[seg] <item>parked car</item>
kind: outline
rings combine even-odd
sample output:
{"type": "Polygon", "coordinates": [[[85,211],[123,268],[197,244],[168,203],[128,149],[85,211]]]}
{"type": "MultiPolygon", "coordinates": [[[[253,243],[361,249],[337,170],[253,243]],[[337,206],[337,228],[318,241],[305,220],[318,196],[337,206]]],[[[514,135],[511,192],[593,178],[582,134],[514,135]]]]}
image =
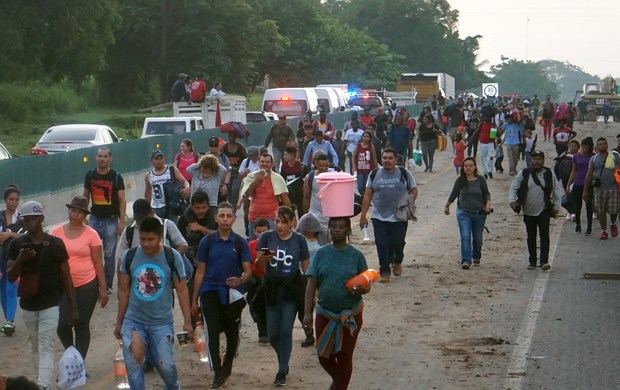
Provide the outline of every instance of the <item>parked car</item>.
{"type": "Polygon", "coordinates": [[[250,111],[246,113],[246,123],[257,123],[271,121],[278,121],[278,116],[276,113],[263,111],[250,111]]]}
{"type": "Polygon", "coordinates": [[[12,157],[8,150],[6,148],[1,142],[0,144],[0,160],[7,159],[11,158],[12,157]]]}
{"type": "Polygon", "coordinates": [[[204,129],[205,128],[203,118],[199,116],[182,116],[178,117],[150,117],[145,119],[141,138],[145,138],[150,137],[164,135],[182,134],[204,129]]]}
{"type": "Polygon", "coordinates": [[[120,140],[111,128],[107,126],[94,124],[72,124],[68,125],[63,125],[53,126],[47,129],[35,146],[31,150],[31,155],[43,155],[63,152],[100,145],[104,145],[119,142],[120,140]]]}

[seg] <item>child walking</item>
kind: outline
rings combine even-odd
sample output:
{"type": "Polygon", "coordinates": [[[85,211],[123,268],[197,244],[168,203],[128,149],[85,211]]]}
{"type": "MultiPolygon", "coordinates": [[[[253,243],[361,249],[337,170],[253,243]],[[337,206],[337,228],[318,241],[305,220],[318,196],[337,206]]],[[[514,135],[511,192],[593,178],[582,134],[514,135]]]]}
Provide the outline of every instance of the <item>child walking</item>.
{"type": "Polygon", "coordinates": [[[453,162],[456,171],[457,177],[460,173],[460,168],[462,165],[465,158],[465,151],[467,146],[463,139],[463,135],[460,133],[456,133],[454,137],[454,142],[453,146],[455,155],[453,162]]]}

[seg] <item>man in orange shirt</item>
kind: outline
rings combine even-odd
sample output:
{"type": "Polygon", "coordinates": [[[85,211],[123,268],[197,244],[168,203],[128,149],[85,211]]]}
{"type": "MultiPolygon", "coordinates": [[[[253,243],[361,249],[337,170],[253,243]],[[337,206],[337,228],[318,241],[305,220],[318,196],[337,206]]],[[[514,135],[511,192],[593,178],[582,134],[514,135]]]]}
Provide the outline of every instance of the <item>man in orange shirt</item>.
{"type": "Polygon", "coordinates": [[[250,239],[255,239],[254,229],[257,218],[266,218],[270,223],[270,228],[274,227],[275,214],[279,206],[291,206],[288,194],[288,189],[285,181],[280,174],[275,173],[272,169],[274,161],[272,156],[267,153],[263,153],[259,160],[259,170],[251,173],[246,176],[243,181],[242,188],[240,193],[244,199],[250,199],[249,220],[249,225],[250,239]]]}

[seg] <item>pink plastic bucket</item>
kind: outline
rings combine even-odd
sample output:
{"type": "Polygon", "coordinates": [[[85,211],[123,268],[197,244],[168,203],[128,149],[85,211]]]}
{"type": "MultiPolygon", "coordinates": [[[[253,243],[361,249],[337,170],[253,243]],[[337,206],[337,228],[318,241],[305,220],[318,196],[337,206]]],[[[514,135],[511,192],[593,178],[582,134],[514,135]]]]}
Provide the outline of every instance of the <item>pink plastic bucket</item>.
{"type": "Polygon", "coordinates": [[[318,175],[317,180],[320,189],[318,195],[321,202],[322,209],[324,217],[349,217],[354,215],[354,197],[356,185],[356,178],[345,172],[326,172],[318,175]]]}

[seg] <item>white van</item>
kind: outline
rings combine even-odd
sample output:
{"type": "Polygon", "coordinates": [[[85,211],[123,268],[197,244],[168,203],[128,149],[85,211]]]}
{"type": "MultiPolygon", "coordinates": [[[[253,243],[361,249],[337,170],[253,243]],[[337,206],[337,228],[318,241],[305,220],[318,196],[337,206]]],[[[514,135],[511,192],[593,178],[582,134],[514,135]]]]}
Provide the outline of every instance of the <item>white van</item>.
{"type": "Polygon", "coordinates": [[[262,107],[262,111],[273,112],[279,115],[294,116],[303,116],[309,110],[316,112],[318,111],[318,97],[316,91],[312,88],[275,88],[266,90],[263,97],[262,107]]]}
{"type": "Polygon", "coordinates": [[[340,107],[340,100],[334,89],[330,87],[315,87],[314,89],[318,97],[319,109],[323,108],[327,113],[334,112],[338,112],[340,107]]]}
{"type": "Polygon", "coordinates": [[[141,138],[153,137],[154,136],[180,134],[189,133],[197,130],[201,130],[205,128],[203,118],[199,116],[188,116],[186,117],[150,117],[145,119],[141,138]]]}
{"type": "Polygon", "coordinates": [[[336,93],[338,97],[339,101],[339,106],[347,108],[348,106],[349,97],[348,88],[348,84],[321,84],[316,86],[316,88],[332,88],[336,93]]]}

